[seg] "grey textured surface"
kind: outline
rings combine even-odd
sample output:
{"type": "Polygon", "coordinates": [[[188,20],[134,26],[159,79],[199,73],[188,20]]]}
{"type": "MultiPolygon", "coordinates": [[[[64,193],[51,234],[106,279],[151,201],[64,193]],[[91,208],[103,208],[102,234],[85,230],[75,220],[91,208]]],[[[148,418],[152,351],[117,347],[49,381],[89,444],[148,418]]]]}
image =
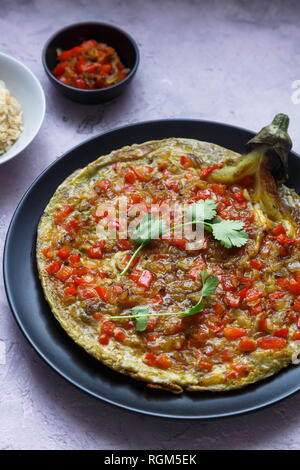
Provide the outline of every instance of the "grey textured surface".
{"type": "MultiPolygon", "coordinates": [[[[256,130],[269,121],[276,112],[286,112],[291,118],[290,132],[296,151],[300,151],[299,119],[300,105],[292,102],[292,83],[300,78],[300,34],[299,23],[300,3],[296,1],[222,1],[118,0],[51,0],[0,0],[0,50],[21,60],[37,75],[46,93],[47,111],[42,129],[32,144],[14,160],[0,167],[0,251],[1,255],[8,225],[14,210],[24,192],[38,174],[65,151],[88,137],[117,126],[138,121],[166,117],[204,118],[234,124],[256,130]],[[75,104],[61,97],[51,86],[43,71],[40,58],[43,44],[54,31],[70,23],[85,20],[99,20],[119,25],[132,34],[140,47],[141,64],[130,90],[116,101],[93,107],[75,104]]],[[[0,447],[4,449],[198,449],[297,449],[300,445],[300,393],[274,406],[249,415],[209,422],[172,421],[133,414],[93,399],[64,381],[42,361],[26,342],[12,318],[2,286],[1,278],[0,305],[0,447]]]]}

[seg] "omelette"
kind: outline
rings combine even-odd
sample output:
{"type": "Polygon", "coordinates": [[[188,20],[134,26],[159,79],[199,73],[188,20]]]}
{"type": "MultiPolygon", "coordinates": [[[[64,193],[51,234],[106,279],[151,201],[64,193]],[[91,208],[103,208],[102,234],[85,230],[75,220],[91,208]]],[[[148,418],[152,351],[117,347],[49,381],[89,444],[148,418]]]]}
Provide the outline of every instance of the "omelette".
{"type": "Polygon", "coordinates": [[[287,132],[289,117],[280,114],[248,142],[243,156],[216,144],[185,138],[171,138],[127,146],[99,158],[84,168],[76,170],[56,189],[39,222],[36,251],[38,271],[45,296],[55,317],[70,337],[90,354],[115,371],[146,382],[149,387],[180,393],[184,391],[224,391],[240,388],[268,377],[290,364],[299,351],[300,331],[300,197],[283,183],[287,175],[287,157],[292,144],[287,132]]]}

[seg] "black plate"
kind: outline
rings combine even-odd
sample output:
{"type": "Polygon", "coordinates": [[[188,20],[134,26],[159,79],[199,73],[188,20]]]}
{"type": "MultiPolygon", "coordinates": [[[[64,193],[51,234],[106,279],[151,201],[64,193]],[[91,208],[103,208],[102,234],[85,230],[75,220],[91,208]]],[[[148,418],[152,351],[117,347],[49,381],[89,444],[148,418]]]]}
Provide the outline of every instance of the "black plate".
{"type": "MultiPolygon", "coordinates": [[[[190,120],[162,120],[131,125],[114,130],[91,139],[69,151],[47,168],[36,180],[23,197],[13,217],[8,232],[4,252],[4,277],[7,295],[13,313],[21,329],[31,344],[47,363],[61,375],[79,388],[98,398],[127,409],[158,416],[177,418],[207,418],[227,416],[257,409],[277,401],[299,390],[300,386],[300,369],[292,365],[271,378],[238,391],[226,393],[185,393],[180,396],[174,396],[166,392],[155,391],[147,389],[144,383],[139,382],[111,370],[90,356],[70,339],[54,318],[44,297],[38,277],[35,259],[36,228],[45,207],[59,184],[72,172],[79,167],[83,167],[101,155],[126,145],[170,137],[186,137],[212,142],[239,152],[244,151],[244,145],[254,134],[240,128],[213,122],[190,120]]],[[[288,183],[300,192],[300,183],[296,176],[300,173],[300,157],[292,152],[289,159],[291,179],[288,183]]]]}

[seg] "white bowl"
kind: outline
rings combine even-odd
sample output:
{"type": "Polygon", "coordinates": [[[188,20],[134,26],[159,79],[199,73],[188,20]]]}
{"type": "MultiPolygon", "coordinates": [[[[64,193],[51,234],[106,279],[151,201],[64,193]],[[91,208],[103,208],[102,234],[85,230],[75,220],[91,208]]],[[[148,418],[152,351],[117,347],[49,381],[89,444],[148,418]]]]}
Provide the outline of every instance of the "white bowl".
{"type": "Polygon", "coordinates": [[[0,164],[12,159],[28,146],[37,134],[43,121],[45,113],[45,98],[43,90],[38,80],[30,70],[19,61],[5,54],[0,53],[0,80],[4,81],[11,95],[20,103],[23,113],[23,130],[18,139],[4,154],[0,155],[0,164]]]}

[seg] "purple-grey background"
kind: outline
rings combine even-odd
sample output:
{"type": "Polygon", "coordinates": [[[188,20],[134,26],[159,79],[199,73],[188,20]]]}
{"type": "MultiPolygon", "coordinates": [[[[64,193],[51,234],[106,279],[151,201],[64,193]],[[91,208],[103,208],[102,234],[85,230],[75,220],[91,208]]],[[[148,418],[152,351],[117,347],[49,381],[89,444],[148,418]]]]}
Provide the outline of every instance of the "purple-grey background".
{"type": "MultiPolygon", "coordinates": [[[[16,206],[24,192],[41,171],[64,152],[87,138],[117,126],[144,120],[172,117],[210,119],[258,130],[278,112],[286,112],[291,118],[290,132],[296,151],[300,151],[299,119],[300,105],[292,102],[292,83],[300,78],[300,33],[299,22],[300,4],[296,1],[265,1],[129,0],[0,0],[0,51],[10,54],[25,63],[39,78],[46,94],[47,110],[43,126],[34,142],[14,160],[0,166],[0,257],[9,221],[16,206]],[[86,20],[108,21],[125,29],[136,39],[141,53],[140,67],[129,91],[117,100],[106,105],[88,106],[73,103],[61,97],[48,82],[41,65],[41,49],[48,37],[66,24],[86,20]]],[[[214,421],[173,421],[134,414],[93,399],[64,381],[42,361],[22,336],[10,312],[0,277],[0,448],[5,449],[278,449],[297,449],[300,445],[300,393],[272,407],[247,415],[214,421]]]]}

